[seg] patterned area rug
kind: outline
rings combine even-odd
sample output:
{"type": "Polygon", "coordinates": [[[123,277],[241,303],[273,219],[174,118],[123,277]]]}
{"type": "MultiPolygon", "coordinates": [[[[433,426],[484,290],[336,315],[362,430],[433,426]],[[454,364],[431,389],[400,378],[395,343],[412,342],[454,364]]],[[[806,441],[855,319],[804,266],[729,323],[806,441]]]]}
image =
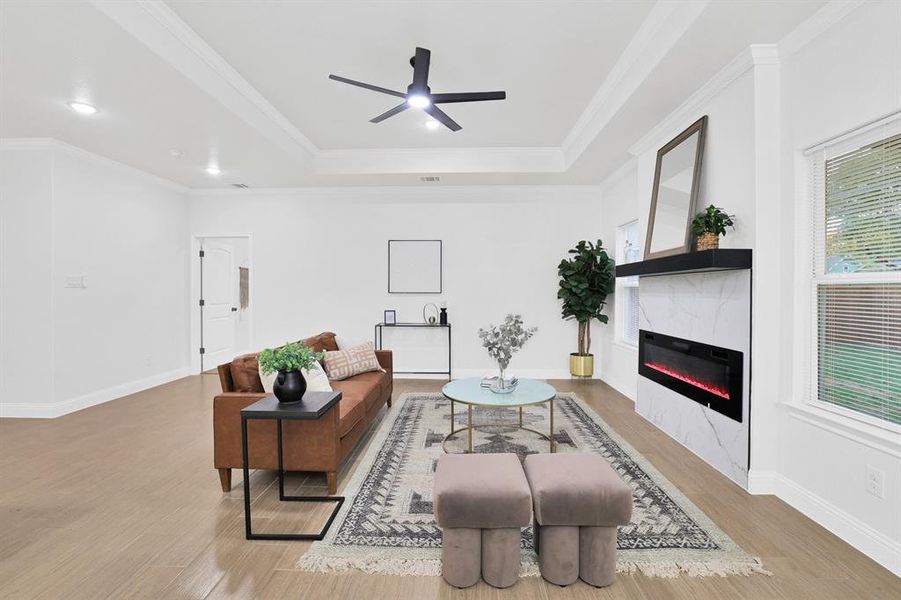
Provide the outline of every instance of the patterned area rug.
{"type": "MultiPolygon", "coordinates": [[[[412,575],[440,575],[441,533],[433,518],[431,495],[435,462],[442,453],[442,441],[450,428],[450,402],[439,394],[404,394],[380,425],[344,493],[347,499],[324,541],[314,543],[298,564],[303,570],[320,571],[358,569],[368,573],[412,575]]],[[[697,576],[766,573],[759,560],[748,555],[634,449],[610,429],[597,414],[574,395],[560,393],[555,400],[555,437],[558,452],[590,452],[602,455],[633,488],[634,508],[631,524],[618,531],[618,572],[638,571],[650,576],[672,577],[682,574],[697,576]]],[[[518,421],[517,409],[474,408],[474,422],[500,424],[476,430],[472,441],[475,453],[514,452],[522,458],[529,454],[548,451],[548,441],[535,434],[502,424],[518,421]]],[[[539,431],[548,431],[549,415],[547,403],[524,409],[524,425],[539,431]]],[[[531,527],[524,529],[522,541],[523,575],[538,575],[531,527]]],[[[448,445],[450,451],[463,451],[466,432],[455,435],[448,445]]],[[[457,404],[457,427],[465,426],[466,415],[457,404]]]]}

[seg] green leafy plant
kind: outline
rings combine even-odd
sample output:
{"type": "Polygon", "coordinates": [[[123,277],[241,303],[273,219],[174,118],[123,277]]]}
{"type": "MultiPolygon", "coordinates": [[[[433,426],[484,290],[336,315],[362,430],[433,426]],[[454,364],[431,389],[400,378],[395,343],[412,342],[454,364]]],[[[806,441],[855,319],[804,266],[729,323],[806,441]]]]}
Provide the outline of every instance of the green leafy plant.
{"type": "Polygon", "coordinates": [[[713,233],[719,235],[725,235],[727,226],[734,228],[734,215],[730,215],[721,209],[712,204],[703,211],[697,214],[692,220],[691,225],[693,233],[697,236],[703,235],[705,233],[713,233]]]}
{"type": "Polygon", "coordinates": [[[274,349],[265,349],[258,355],[258,361],[261,371],[267,375],[277,371],[309,370],[324,357],[324,352],[314,352],[309,346],[302,342],[296,342],[274,349]]]}
{"type": "Polygon", "coordinates": [[[600,240],[595,244],[583,240],[567,252],[572,256],[561,261],[558,267],[559,282],[558,299],[562,300],[562,315],[564,319],[575,319],[578,323],[578,355],[583,356],[590,354],[591,340],[590,326],[592,318],[606,324],[609,317],[602,313],[608,295],[613,292],[615,279],[613,259],[609,257],[600,240]]]}

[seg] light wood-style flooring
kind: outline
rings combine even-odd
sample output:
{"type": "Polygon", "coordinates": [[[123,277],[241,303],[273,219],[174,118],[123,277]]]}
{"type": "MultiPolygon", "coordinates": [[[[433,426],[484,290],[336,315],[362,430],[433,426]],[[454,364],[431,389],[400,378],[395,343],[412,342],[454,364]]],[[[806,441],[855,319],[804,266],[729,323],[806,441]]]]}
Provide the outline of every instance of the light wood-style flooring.
{"type": "MultiPolygon", "coordinates": [[[[901,580],[773,496],[750,496],[633,412],[633,404],[600,381],[551,381],[559,390],[576,392],[749,553],[761,557],[774,576],[663,579],[621,574],[613,586],[600,590],[578,583],[563,589],[536,578],[525,578],[512,588],[500,591],[481,583],[464,591],[450,588],[440,578],[366,575],[362,573],[316,574],[296,570],[295,563],[310,545],[304,542],[249,542],[244,539],[241,473],[236,470],[234,491],[223,495],[212,462],[211,400],[219,386],[217,377],[201,374],[53,420],[0,420],[0,598],[21,599],[234,598],[394,600],[515,598],[524,600],[748,598],[874,600],[901,597],[901,580]]],[[[271,472],[253,472],[256,530],[318,529],[329,507],[277,502],[271,472]]],[[[324,493],[325,477],[299,474],[290,477],[289,493],[324,493]]],[[[395,397],[406,391],[439,391],[442,381],[396,381],[395,397]]],[[[361,446],[340,476],[342,487],[363,451],[361,446]]]]}

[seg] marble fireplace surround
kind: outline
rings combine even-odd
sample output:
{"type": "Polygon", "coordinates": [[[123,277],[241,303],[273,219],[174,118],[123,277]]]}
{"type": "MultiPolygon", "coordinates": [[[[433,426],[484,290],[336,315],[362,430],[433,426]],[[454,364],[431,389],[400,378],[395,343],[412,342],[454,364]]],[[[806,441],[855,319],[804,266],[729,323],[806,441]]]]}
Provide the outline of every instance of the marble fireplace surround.
{"type": "Polygon", "coordinates": [[[640,375],[638,379],[636,411],[746,490],[748,479],[750,430],[751,270],[686,273],[639,278],[639,328],[646,330],[743,352],[742,422],[738,422],[640,375]]]}

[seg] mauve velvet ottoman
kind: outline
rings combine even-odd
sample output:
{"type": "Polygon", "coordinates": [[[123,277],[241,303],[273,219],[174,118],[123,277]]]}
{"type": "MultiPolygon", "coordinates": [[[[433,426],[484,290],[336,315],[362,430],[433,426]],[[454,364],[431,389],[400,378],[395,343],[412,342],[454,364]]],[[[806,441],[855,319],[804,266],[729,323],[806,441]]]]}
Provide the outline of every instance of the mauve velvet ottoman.
{"type": "Polygon", "coordinates": [[[442,556],[442,575],[450,585],[461,588],[473,585],[481,578],[494,587],[509,587],[519,579],[521,528],[528,526],[532,516],[532,501],[529,486],[518,457],[513,454],[449,454],[439,457],[434,479],[433,498],[434,515],[443,535],[442,556]]]}
{"type": "Polygon", "coordinates": [[[558,585],[568,585],[580,578],[588,584],[599,587],[612,584],[616,573],[617,526],[630,523],[633,505],[632,490],[602,457],[592,454],[532,454],[525,459],[524,468],[531,489],[534,505],[536,546],[541,574],[547,580],[558,585]]]}

